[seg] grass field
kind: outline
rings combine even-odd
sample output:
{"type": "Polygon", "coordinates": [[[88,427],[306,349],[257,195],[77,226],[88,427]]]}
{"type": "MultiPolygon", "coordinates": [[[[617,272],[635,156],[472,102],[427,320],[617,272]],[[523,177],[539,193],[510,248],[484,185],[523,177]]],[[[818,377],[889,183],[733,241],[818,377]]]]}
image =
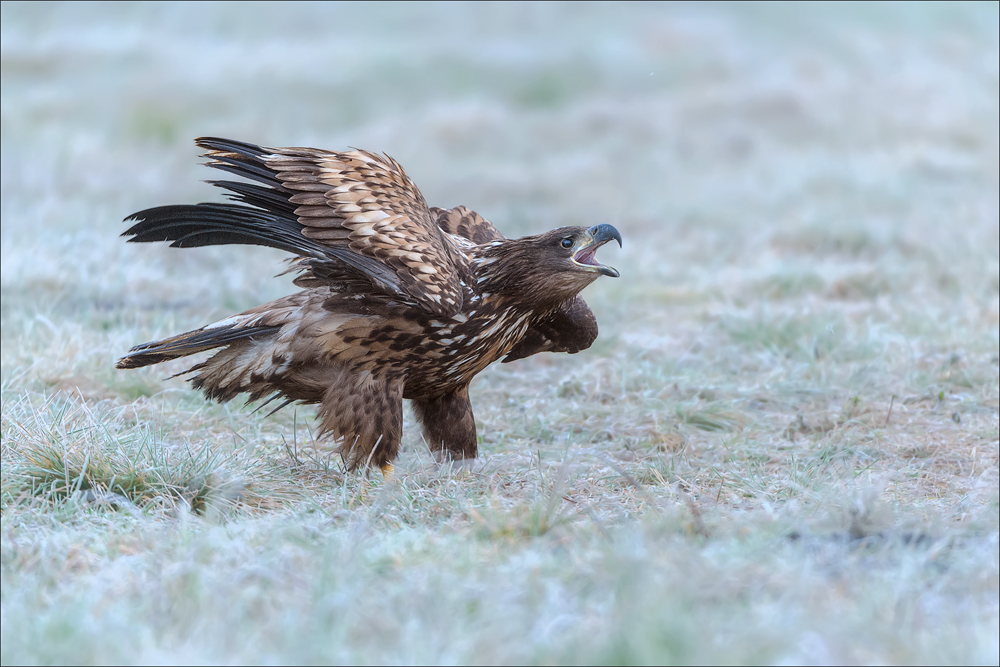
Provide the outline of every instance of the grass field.
{"type": "Polygon", "coordinates": [[[993,663],[1000,661],[1000,500],[998,412],[1000,353],[1000,61],[997,4],[425,5],[4,5],[2,11],[2,494],[0,657],[3,663],[993,663]],[[191,140],[211,134],[264,144],[385,150],[403,164],[433,206],[467,204],[512,237],[568,224],[614,223],[625,246],[601,251],[623,277],[599,280],[584,293],[602,325],[597,344],[581,355],[545,355],[488,369],[471,386],[483,455],[472,471],[451,471],[434,464],[408,412],[396,482],[349,474],[314,441],[313,408],[288,408],[267,419],[240,404],[212,405],[172,375],[187,363],[116,372],[113,362],[134,344],[197,327],[290,291],[279,252],[241,246],[184,251],[122,242],[122,217],[151,205],[216,200],[191,140]]]}

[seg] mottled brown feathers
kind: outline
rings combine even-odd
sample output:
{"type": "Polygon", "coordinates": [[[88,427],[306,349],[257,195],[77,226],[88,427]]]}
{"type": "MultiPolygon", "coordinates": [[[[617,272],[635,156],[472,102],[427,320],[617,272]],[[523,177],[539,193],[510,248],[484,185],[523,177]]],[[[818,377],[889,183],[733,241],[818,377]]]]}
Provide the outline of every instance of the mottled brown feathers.
{"type": "MultiPolygon", "coordinates": [[[[257,157],[286,191],[294,192],[287,201],[295,206],[294,213],[302,227],[302,235],[325,245],[345,247],[361,258],[370,258],[395,272],[401,289],[425,308],[436,314],[449,316],[461,310],[463,296],[459,281],[469,273],[465,256],[455,250],[447,237],[434,222],[423,196],[396,160],[364,151],[335,152],[303,148],[290,149],[268,149],[271,153],[257,157]]],[[[213,158],[217,152],[210,150],[206,157],[213,158]]]]}
{"type": "Polygon", "coordinates": [[[574,354],[589,348],[598,337],[598,326],[596,318],[584,300],[577,296],[547,317],[534,323],[502,361],[506,363],[533,355],[540,352],[563,352],[574,354]]]}
{"type": "Polygon", "coordinates": [[[265,399],[319,404],[320,436],[335,442],[348,468],[389,464],[398,452],[402,426],[402,399],[411,399],[430,449],[456,459],[476,457],[478,449],[468,386],[474,376],[496,360],[510,361],[544,351],[575,353],[589,347],[597,335],[596,319],[578,293],[598,276],[618,273],[593,259],[597,247],[620,236],[611,226],[570,227],[516,240],[506,240],[491,223],[466,207],[428,209],[422,195],[395,160],[364,151],[335,152],[304,148],[266,148],[225,139],[203,138],[197,144],[208,150],[209,165],[253,181],[211,181],[238,203],[163,206],[136,213],[126,234],[133,241],[169,241],[176,247],[237,243],[267,245],[290,252],[301,291],[194,331],[138,346],[118,362],[118,368],[135,368],[221,347],[214,355],[189,369],[192,384],[214,400],[226,401],[245,393],[251,401],[265,399]]]}
{"type": "Polygon", "coordinates": [[[437,224],[444,232],[469,240],[474,244],[479,245],[506,238],[496,229],[493,224],[474,211],[464,206],[458,206],[451,209],[434,208],[430,209],[435,218],[437,224]]]}

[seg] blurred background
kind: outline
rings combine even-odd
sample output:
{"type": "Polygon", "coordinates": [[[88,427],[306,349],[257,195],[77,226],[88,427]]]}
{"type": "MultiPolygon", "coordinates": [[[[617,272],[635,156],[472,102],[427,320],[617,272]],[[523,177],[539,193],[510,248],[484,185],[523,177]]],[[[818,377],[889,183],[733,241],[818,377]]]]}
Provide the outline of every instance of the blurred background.
{"type": "Polygon", "coordinates": [[[996,663],[1000,336],[1000,14],[997,3],[648,3],[522,4],[4,3],[0,7],[0,214],[0,417],[3,662],[529,663],[996,663]],[[604,247],[599,259],[621,270],[621,279],[599,279],[584,292],[602,327],[594,347],[579,355],[544,355],[487,369],[471,386],[483,456],[473,474],[455,477],[433,465],[409,415],[394,483],[336,472],[337,461],[295,458],[288,446],[308,443],[311,408],[287,409],[265,419],[239,403],[210,404],[173,374],[188,362],[117,372],[113,362],[133,345],[200,326],[291,291],[279,251],[235,246],[182,250],[122,241],[123,217],[154,205],[220,200],[192,142],[205,134],[274,146],[357,147],[394,156],[434,206],[468,205],[512,237],[570,224],[612,223],[623,233],[624,248],[604,247]],[[246,506],[220,525],[173,514],[175,495],[243,487],[246,506]],[[107,461],[104,488],[138,477],[135,514],[62,498],[107,461]]]}
{"type": "Polygon", "coordinates": [[[3,4],[2,15],[2,272],[4,364],[9,371],[52,355],[47,336],[78,323],[78,354],[90,354],[96,370],[139,339],[281,295],[289,282],[272,280],[282,254],[262,249],[218,248],[178,252],[158,246],[127,246],[118,238],[125,215],[153,205],[222,199],[200,180],[218,176],[199,166],[193,138],[211,134],[273,146],[355,147],[386,152],[403,164],[433,206],[469,205],[511,237],[568,224],[614,223],[625,236],[625,249],[606,248],[602,258],[623,271],[620,281],[601,280],[587,291],[605,325],[602,340],[677,356],[715,329],[727,341],[739,339],[726,319],[743,313],[753,321],[785,316],[807,323],[800,339],[775,343],[814,349],[844,321],[879,324],[883,337],[995,349],[998,281],[998,4],[872,3],[284,4],[3,4]]]}

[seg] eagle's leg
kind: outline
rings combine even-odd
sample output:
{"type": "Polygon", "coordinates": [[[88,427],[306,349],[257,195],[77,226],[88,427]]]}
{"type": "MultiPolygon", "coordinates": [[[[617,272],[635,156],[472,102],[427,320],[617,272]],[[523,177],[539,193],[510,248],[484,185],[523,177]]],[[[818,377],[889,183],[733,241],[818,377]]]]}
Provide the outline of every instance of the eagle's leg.
{"type": "Polygon", "coordinates": [[[391,463],[398,454],[402,430],[402,401],[403,381],[396,379],[372,376],[371,372],[353,373],[344,371],[336,375],[323,397],[319,413],[321,435],[329,435],[339,440],[339,451],[349,470],[355,470],[360,467],[392,471],[391,463]]]}
{"type": "Polygon", "coordinates": [[[448,460],[475,459],[478,453],[478,444],[474,417],[467,385],[459,390],[430,399],[411,401],[418,420],[422,423],[424,436],[432,452],[448,460]]]}

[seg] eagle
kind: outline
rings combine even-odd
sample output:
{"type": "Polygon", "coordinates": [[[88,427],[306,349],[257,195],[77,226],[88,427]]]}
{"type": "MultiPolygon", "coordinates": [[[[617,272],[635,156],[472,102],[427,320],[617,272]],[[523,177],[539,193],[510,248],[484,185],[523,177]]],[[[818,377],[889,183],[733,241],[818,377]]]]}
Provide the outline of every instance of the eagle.
{"type": "Polygon", "coordinates": [[[621,234],[609,224],[560,228],[537,235],[508,240],[487,220],[467,207],[431,208],[400,165],[390,157],[360,150],[340,152],[308,148],[272,148],[208,136],[196,140],[209,166],[245,179],[207,181],[226,191],[231,202],[159,206],[126,217],[133,225],[122,234],[131,242],[171,242],[171,248],[230,244],[260,245],[287,251],[299,291],[192,331],[135,346],[115,364],[120,369],[133,369],[216,349],[215,354],[181,373],[209,399],[225,402],[243,393],[248,401],[283,399],[277,410],[293,402],[318,405],[319,437],[340,453],[348,470],[378,468],[389,477],[402,435],[403,399],[410,400],[428,446],[439,460],[463,461],[478,456],[478,443],[469,389],[472,379],[496,360],[508,362],[546,351],[576,353],[589,348],[599,334],[595,315],[578,293],[600,276],[619,277],[619,271],[596,261],[596,250],[613,239],[621,246],[621,234]]]}

